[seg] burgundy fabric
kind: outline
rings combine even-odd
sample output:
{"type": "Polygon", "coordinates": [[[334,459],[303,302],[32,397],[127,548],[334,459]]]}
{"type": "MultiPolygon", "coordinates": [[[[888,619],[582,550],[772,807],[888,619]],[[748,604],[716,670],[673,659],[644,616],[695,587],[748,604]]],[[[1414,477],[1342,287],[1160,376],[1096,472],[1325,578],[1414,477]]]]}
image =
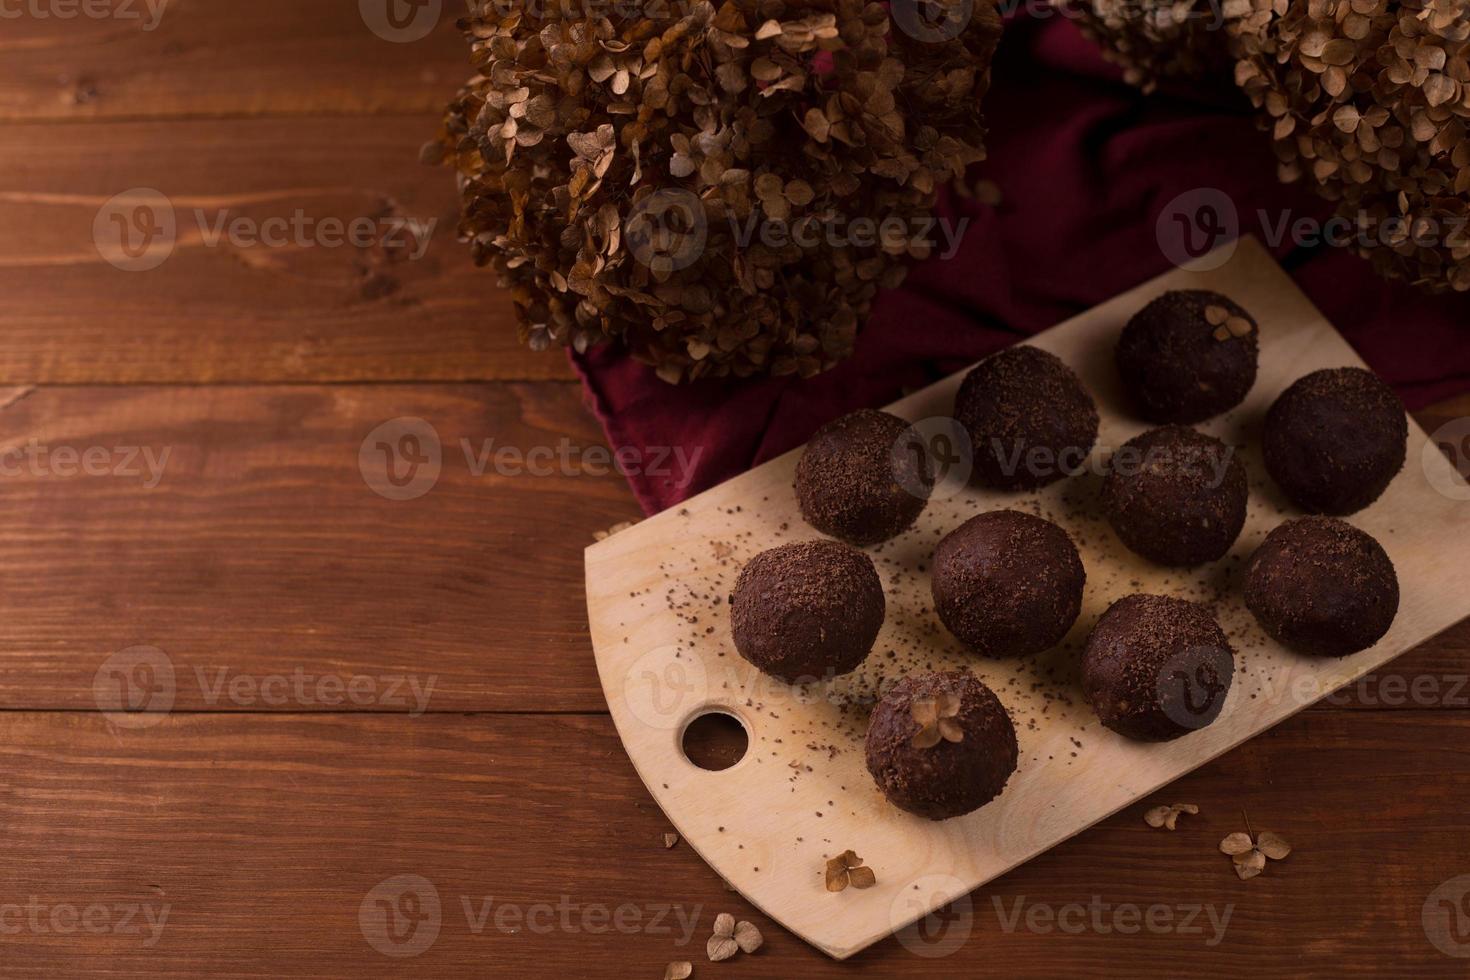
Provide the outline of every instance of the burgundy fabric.
{"type": "Polygon", "coordinates": [[[1241,229],[1264,239],[1303,289],[1371,365],[1416,409],[1470,388],[1470,295],[1433,296],[1376,278],[1367,263],[1342,248],[1270,243],[1283,216],[1324,218],[1330,209],[1307,188],[1279,184],[1268,138],[1256,129],[1249,106],[1233,91],[1166,91],[1145,97],[1123,83],[1070,21],[1021,18],[1008,23],[986,104],[990,158],[976,170],[999,185],[1005,200],[996,208],[954,198],[941,202],[942,215],[971,217],[958,253],[945,262],[934,257],[915,267],[902,288],[882,296],[851,360],[813,379],[715,380],[674,387],[611,347],[573,358],[611,446],[647,450],[650,461],[676,447],[698,462],[689,471],[629,476],[643,508],[653,513],[804,442],[818,425],[856,407],[881,405],[1170,269],[1156,235],[1156,219],[1177,195],[1202,187],[1222,189],[1238,206],[1241,229]]]}

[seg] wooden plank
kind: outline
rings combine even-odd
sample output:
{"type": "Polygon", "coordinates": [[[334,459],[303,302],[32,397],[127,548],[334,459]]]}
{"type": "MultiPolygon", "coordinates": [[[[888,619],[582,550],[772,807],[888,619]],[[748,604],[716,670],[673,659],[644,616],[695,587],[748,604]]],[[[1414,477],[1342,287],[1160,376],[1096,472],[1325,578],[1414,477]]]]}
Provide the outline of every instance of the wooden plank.
{"type": "Polygon", "coordinates": [[[390,0],[306,4],[295,0],[259,0],[245,5],[222,0],[88,0],[15,0],[0,13],[0,53],[6,69],[0,80],[0,120],[57,120],[319,113],[352,114],[438,111],[468,73],[468,48],[453,25],[464,0],[429,0],[421,5],[400,4],[402,30],[389,22],[390,0]]]}
{"type": "MultiPolygon", "coordinates": [[[[432,710],[510,709],[595,710],[604,705],[587,646],[580,549],[599,530],[638,514],[623,478],[611,471],[596,424],[583,409],[575,385],[38,389],[0,414],[0,677],[0,707],[96,708],[92,683],[109,655],[143,644],[165,650],[176,671],[178,708],[227,710],[269,707],[258,693],[239,698],[217,687],[220,679],[318,676],[434,679],[432,710]],[[384,486],[380,441],[398,447],[401,431],[367,437],[381,424],[404,415],[433,424],[442,443],[442,475],[433,489],[417,499],[389,500],[370,488],[358,463],[365,440],[376,481],[384,486]],[[476,476],[460,443],[468,439],[475,466],[490,439],[494,452],[476,476]],[[97,476],[80,471],[90,451],[97,476]],[[164,463],[156,481],[149,462],[164,463]]],[[[291,695],[276,708],[402,710],[392,704],[335,705],[291,695]]]]}
{"type": "MultiPolygon", "coordinates": [[[[665,851],[667,823],[641,787],[605,716],[275,716],[176,715],[154,729],[120,732],[98,715],[0,713],[0,823],[6,835],[6,875],[0,894],[0,950],[7,974],[32,977],[205,976],[660,977],[669,960],[693,960],[697,977],[875,977],[1112,975],[1139,961],[1161,976],[1275,975],[1287,961],[1296,975],[1463,975],[1463,961],[1439,953],[1421,924],[1423,906],[1439,886],[1470,869],[1470,755],[1459,749],[1470,733],[1470,717],[1403,714],[1304,714],[1182,780],[1151,803],[1185,801],[1202,807],[1173,833],[1146,828],[1138,805],[993,883],[934,923],[931,933],[882,942],[844,965],[829,961],[730,892],[685,843],[665,851]],[[431,882],[440,901],[439,931],[404,929],[406,959],[383,956],[366,939],[359,910],[379,883],[405,874],[431,882]],[[1272,829],[1294,843],[1294,853],[1251,882],[1239,882],[1216,844],[1244,826],[1243,809],[1255,830],[1272,829]],[[715,914],[726,911],[757,924],[767,939],[762,951],[721,966],[706,963],[703,951],[715,914]],[[95,933],[70,924],[90,909],[95,933]],[[681,918],[694,922],[692,939],[681,946],[681,918]]],[[[839,916],[851,892],[819,898],[839,916]]],[[[886,855],[860,850],[881,880],[886,855]]],[[[831,841],[834,851],[863,841],[831,841]]]]}
{"type": "Polygon", "coordinates": [[[456,236],[457,202],[452,173],[419,164],[416,151],[437,126],[430,115],[356,119],[294,119],[8,126],[0,150],[0,219],[12,233],[0,240],[0,292],[7,297],[0,343],[0,383],[180,383],[570,379],[573,375],[560,352],[534,353],[518,343],[511,304],[490,270],[476,268],[456,236]],[[137,246],[147,241],[136,229],[163,229],[145,258],[161,259],[156,267],[135,271],[119,248],[120,222],[137,246]],[[116,197],[143,187],[163,196],[116,197]]]}
{"type": "MultiPolygon", "coordinates": [[[[166,650],[177,672],[178,708],[220,710],[378,710],[374,704],[242,704],[212,691],[220,672],[259,679],[294,674],[438,676],[430,710],[605,710],[587,637],[580,554],[594,531],[638,515],[631,495],[616,475],[474,477],[457,440],[519,448],[603,445],[603,438],[571,384],[540,385],[240,388],[23,388],[0,393],[0,451],[37,445],[71,449],[147,447],[156,461],[169,449],[163,480],[149,490],[146,457],[133,461],[134,476],[69,477],[46,471],[0,476],[0,692],[0,708],[97,708],[92,684],[107,657],[138,644],[166,650]],[[369,490],[356,464],[360,443],[380,422],[408,414],[431,420],[448,446],[440,485],[417,501],[389,502],[369,490]]],[[[1370,708],[1464,709],[1469,706],[1470,627],[1457,626],[1331,702],[1370,708]]]]}

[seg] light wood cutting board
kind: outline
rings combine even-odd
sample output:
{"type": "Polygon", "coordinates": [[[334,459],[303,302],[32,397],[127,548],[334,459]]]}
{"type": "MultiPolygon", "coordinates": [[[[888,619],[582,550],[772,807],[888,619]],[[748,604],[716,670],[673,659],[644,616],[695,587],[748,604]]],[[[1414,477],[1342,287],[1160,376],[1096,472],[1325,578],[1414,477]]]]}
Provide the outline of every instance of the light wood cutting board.
{"type": "MultiPolygon", "coordinates": [[[[1380,501],[1349,520],[1379,538],[1397,567],[1403,599],[1393,629],[1377,647],[1342,660],[1315,660],[1282,650],[1261,632],[1239,598],[1245,560],[1270,530],[1295,513],[1266,477],[1259,450],[1261,420],[1274,398],[1295,379],[1318,368],[1360,365],[1362,361],[1254,239],[1244,239],[1224,266],[1169,273],[1030,340],[1075,368],[1098,400],[1103,423],[1094,462],[1148,426],[1131,418],[1115,377],[1111,349],[1124,322],[1154,296],[1173,288],[1212,288],[1233,297],[1257,318],[1262,336],[1260,377],[1244,406],[1199,428],[1239,447],[1253,487],[1248,521],[1232,554],[1216,565],[1182,572],[1153,566],[1123,549],[1095,507],[1100,478],[1090,472],[1031,494],[1004,494],[948,485],[908,533],[871,551],[887,591],[888,619],[864,668],[817,690],[796,690],[759,674],[735,653],[728,628],[728,595],[742,564],[765,547],[819,536],[801,520],[791,485],[799,452],[787,454],[586,549],[586,583],[592,640],[605,694],[624,746],[652,795],[685,840],[740,893],[786,927],[836,958],[845,958],[1127,806],[1470,615],[1470,505],[1434,487],[1464,488],[1452,466],[1411,423],[1406,467],[1380,501]],[[987,662],[968,654],[942,629],[932,609],[927,564],[937,539],[972,515],[1000,507],[1027,509],[1060,522],[1077,543],[1089,574],[1082,615],[1062,646],[1029,662],[987,662]],[[1075,660],[1087,633],[1111,601],[1137,590],[1211,601],[1237,652],[1237,676],[1223,713],[1212,726],[1165,745],[1135,744],[1102,728],[1080,697],[1075,660]],[[872,696],[907,672],[957,667],[971,669],[997,692],[1015,720],[1020,743],[1020,766],[999,799],[968,816],[940,823],[913,817],[887,804],[865,769],[862,746],[872,696]],[[749,734],[749,750],[736,766],[716,773],[699,769],[682,754],[682,733],[690,721],[713,710],[736,716],[749,734]],[[829,893],[824,888],[825,859],[854,849],[877,874],[875,888],[829,893]]],[[[896,402],[889,410],[912,421],[950,415],[960,374],[896,402]]]]}

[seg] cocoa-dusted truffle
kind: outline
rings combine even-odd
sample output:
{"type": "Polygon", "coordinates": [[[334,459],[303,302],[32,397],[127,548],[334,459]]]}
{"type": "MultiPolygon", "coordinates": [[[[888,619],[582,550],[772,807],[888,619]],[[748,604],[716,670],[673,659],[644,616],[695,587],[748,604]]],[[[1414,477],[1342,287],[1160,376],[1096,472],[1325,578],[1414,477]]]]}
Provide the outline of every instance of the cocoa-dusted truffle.
{"type": "Polygon", "coordinates": [[[1082,659],[1083,691],[1104,726],[1127,737],[1148,741],[1169,741],[1211,724],[1221,712],[1233,680],[1234,656],[1226,635],[1204,606],[1178,598],[1138,594],[1119,599],[1100,618],[1087,642],[1082,659]]]}
{"type": "Polygon", "coordinates": [[[950,632],[983,656],[1012,657],[1037,653],[1058,644],[1079,616],[1086,574],[1077,549],[1065,531],[1050,521],[1018,511],[1000,510],[981,514],[965,522],[940,541],[934,553],[931,587],[938,615],[950,632]]]}
{"type": "Polygon", "coordinates": [[[933,486],[933,474],[922,440],[903,419],[885,412],[862,409],[834,420],[817,431],[807,445],[796,468],[795,490],[804,518],[814,529],[861,547],[883,542],[908,528],[922,512],[933,486]]]}
{"type": "Polygon", "coordinates": [[[969,813],[998,797],[1018,763],[1018,746],[1013,722],[997,696],[969,672],[958,671],[908,676],[895,685],[875,707],[866,739],[866,765],[886,798],[897,807],[932,820],[942,820],[969,813]]]}
{"type": "Polygon", "coordinates": [[[1003,490],[1037,489],[1078,471],[1084,465],[1098,434],[1099,418],[1094,401],[1075,373],[1054,355],[1024,344],[1003,350],[980,363],[964,378],[956,398],[955,417],[970,435],[973,451],[973,479],[982,485],[1003,490]]]}
{"type": "Polygon", "coordinates": [[[1148,304],[1127,323],[1115,351],[1117,368],[1142,417],[1152,422],[1194,424],[1239,406],[1256,380],[1258,356],[1258,325],[1244,309],[1222,294],[1203,290],[1169,291],[1148,304]]]}
{"type": "Polygon", "coordinates": [[[739,653],[763,672],[792,683],[844,674],[856,669],[868,655],[885,618],[885,601],[881,583],[869,556],[835,541],[821,540],[786,544],[763,552],[744,565],[730,599],[733,639],[739,653]]]}
{"type": "Polygon", "coordinates": [[[1359,368],[1318,370],[1299,379],[1280,396],[1268,412],[1264,433],[1265,464],[1271,476],[1294,503],[1308,512],[1342,516],[1365,508],[1380,496],[1405,463],[1408,426],[1404,407],[1396,393],[1373,373],[1359,368]]]}
{"type": "Polygon", "coordinates": [[[1230,550],[1243,526],[1247,513],[1248,489],[1247,475],[1232,449],[1219,440],[1181,426],[1168,426],[1148,431],[1124,444],[1114,455],[1103,488],[1103,503],[1108,519],[1124,544],[1136,553],[1162,565],[1187,566],[1218,560],[1230,550]]]}
{"type": "Polygon", "coordinates": [[[1264,630],[1284,646],[1312,655],[1340,657],[1369,648],[1382,638],[1396,617],[1400,596],[1395,567],[1377,540],[1365,532],[1335,518],[1309,517],[1285,522],[1270,533],[1249,562],[1244,601],[1264,630]]]}

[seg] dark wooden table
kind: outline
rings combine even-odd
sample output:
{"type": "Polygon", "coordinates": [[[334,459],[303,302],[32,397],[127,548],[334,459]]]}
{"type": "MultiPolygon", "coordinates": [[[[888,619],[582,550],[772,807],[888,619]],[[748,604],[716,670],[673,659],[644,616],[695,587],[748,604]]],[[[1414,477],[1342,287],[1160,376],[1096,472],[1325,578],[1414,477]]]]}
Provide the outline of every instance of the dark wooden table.
{"type": "MultiPolygon", "coordinates": [[[[664,849],[665,822],[638,780],[607,717],[585,630],[581,552],[597,530],[638,515],[622,481],[571,467],[544,475],[472,471],[459,444],[581,449],[602,441],[563,359],[517,347],[505,303],[455,242],[453,182],[415,159],[465,68],[465,52],[447,14],[425,35],[375,2],[175,0],[156,22],[144,0],[98,8],[35,0],[0,24],[0,297],[0,449],[0,567],[0,975],[661,977],[668,961],[694,960],[697,977],[1347,973],[1465,974],[1470,952],[1470,843],[1470,628],[1461,625],[1373,678],[1184,779],[1159,799],[1197,802],[1204,812],[1172,834],[1147,828],[1137,806],[997,882],[905,942],[888,941],[842,965],[827,960],[752,909],[683,845],[664,849]],[[430,421],[446,448],[434,491],[407,501],[374,493],[358,464],[365,438],[402,416],[430,421]],[[161,193],[174,214],[173,252],[153,271],[132,273],[106,262],[96,243],[140,216],[106,203],[134,187],[161,193]],[[1242,884],[1215,848],[1243,812],[1296,843],[1291,859],[1242,884]],[[723,964],[704,962],[704,942],[718,911],[755,921],[768,938],[762,952],[723,964]],[[310,226],[275,245],[213,235],[222,214],[259,230],[297,214],[310,226]],[[328,219],[368,219],[380,239],[329,248],[328,219]],[[438,222],[417,259],[390,240],[405,219],[438,222]],[[1444,931],[1444,899],[1456,904],[1459,932],[1444,931]],[[163,712],[123,714],[125,699],[163,712]]],[[[1428,429],[1470,412],[1467,399],[1420,415],[1428,429]]]]}

